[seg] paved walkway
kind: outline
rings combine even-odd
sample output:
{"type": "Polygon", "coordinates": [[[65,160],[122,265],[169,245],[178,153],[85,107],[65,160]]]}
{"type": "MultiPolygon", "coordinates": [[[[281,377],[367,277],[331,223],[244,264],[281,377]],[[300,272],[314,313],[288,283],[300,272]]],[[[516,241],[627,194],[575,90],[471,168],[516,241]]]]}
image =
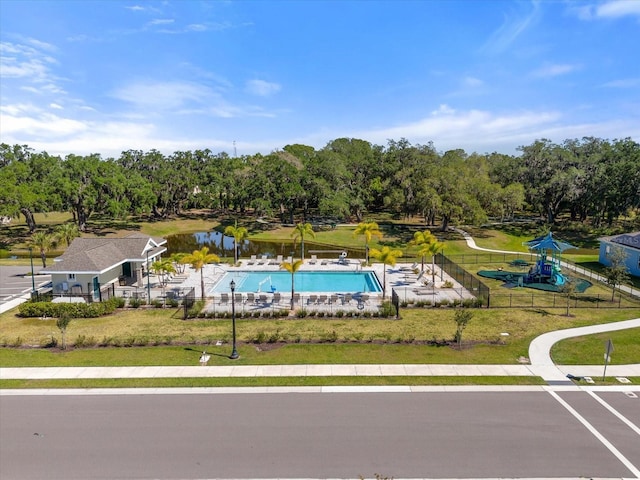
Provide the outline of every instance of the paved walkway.
{"type": "MultiPolygon", "coordinates": [[[[522,376],[530,377],[539,376],[550,382],[567,381],[566,375],[570,373],[577,376],[602,376],[603,366],[554,366],[550,368],[527,365],[489,365],[387,364],[382,365],[356,364],[319,364],[312,365],[201,366],[144,366],[122,367],[52,367],[38,368],[34,367],[0,368],[0,379],[87,379],[110,378],[190,378],[207,377],[218,378],[241,377],[320,377],[343,376],[370,376],[374,377],[395,376],[522,376]]],[[[631,365],[610,365],[607,369],[607,376],[640,377],[640,363],[631,365]]]]}

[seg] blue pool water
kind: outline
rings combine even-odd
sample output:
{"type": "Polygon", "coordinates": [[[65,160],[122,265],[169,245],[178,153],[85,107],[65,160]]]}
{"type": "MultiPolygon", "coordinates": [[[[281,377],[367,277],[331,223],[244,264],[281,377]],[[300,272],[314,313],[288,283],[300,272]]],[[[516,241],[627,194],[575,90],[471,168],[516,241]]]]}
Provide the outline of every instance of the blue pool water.
{"type": "MultiPolygon", "coordinates": [[[[374,272],[342,272],[320,271],[300,271],[295,274],[295,291],[299,293],[310,292],[351,293],[361,292],[376,293],[382,292],[382,288],[374,272]]],[[[236,284],[236,292],[272,292],[272,286],[277,292],[286,293],[291,292],[291,273],[284,271],[239,271],[235,272],[227,272],[211,291],[211,293],[230,292],[230,283],[232,279],[236,284]]]]}

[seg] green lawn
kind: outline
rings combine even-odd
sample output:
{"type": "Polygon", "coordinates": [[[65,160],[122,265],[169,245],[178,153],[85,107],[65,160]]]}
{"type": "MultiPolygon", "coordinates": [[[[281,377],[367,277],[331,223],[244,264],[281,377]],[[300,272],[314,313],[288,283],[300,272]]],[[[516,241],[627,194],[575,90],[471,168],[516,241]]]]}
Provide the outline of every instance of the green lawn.
{"type": "Polygon", "coordinates": [[[554,360],[557,364],[572,365],[603,365],[607,341],[612,340],[615,349],[611,355],[611,365],[620,365],[640,363],[640,327],[621,331],[617,331],[572,338],[564,340],[554,345],[551,352],[554,360]]]}
{"type": "MultiPolygon", "coordinates": [[[[464,348],[460,350],[452,347],[430,345],[434,341],[452,340],[455,330],[454,309],[404,309],[401,320],[369,318],[238,319],[237,327],[241,364],[352,363],[402,363],[517,364],[520,357],[527,357],[529,343],[535,337],[547,331],[629,319],[638,316],[638,309],[603,310],[589,309],[575,310],[573,318],[544,310],[512,309],[473,310],[474,315],[463,335],[464,348]],[[264,339],[262,344],[253,343],[259,338],[264,339]]],[[[114,315],[94,319],[72,320],[67,331],[67,343],[91,346],[65,352],[38,348],[9,348],[18,345],[42,345],[50,342],[52,335],[60,342],[60,333],[55,326],[55,320],[25,319],[10,312],[0,315],[0,342],[8,347],[0,348],[0,364],[4,366],[91,365],[192,365],[202,348],[213,353],[212,364],[229,364],[228,355],[231,327],[230,319],[182,321],[175,310],[152,309],[127,309],[114,315]],[[214,346],[220,340],[226,344],[221,347],[214,346]],[[95,347],[102,344],[111,348],[95,347]]]]}

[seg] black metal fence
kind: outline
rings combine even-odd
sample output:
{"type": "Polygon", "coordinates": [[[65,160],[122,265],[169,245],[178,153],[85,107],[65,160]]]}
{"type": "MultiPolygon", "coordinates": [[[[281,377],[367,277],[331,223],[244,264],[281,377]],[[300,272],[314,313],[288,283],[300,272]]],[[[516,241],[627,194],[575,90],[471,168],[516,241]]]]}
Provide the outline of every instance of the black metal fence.
{"type": "Polygon", "coordinates": [[[557,309],[588,308],[602,309],[615,308],[631,308],[638,307],[638,302],[617,293],[612,300],[611,294],[602,295],[577,294],[566,295],[561,293],[541,292],[523,293],[525,292],[511,293],[493,292],[491,296],[491,308],[527,308],[546,309],[550,308],[557,309]]]}
{"type": "MultiPolygon", "coordinates": [[[[464,269],[460,264],[473,265],[498,263],[496,264],[513,263],[517,260],[533,263],[537,260],[535,254],[515,254],[488,252],[477,253],[453,255],[448,258],[440,253],[436,255],[437,264],[447,273],[478,298],[484,298],[486,307],[501,308],[628,308],[638,307],[638,292],[631,287],[631,291],[617,292],[613,297],[609,294],[571,293],[571,295],[560,293],[537,291],[531,293],[519,292],[505,292],[492,290],[476,277],[464,269]]],[[[562,263],[568,269],[579,275],[594,281],[602,281],[602,277],[596,272],[567,261],[563,259],[562,263]]],[[[523,267],[516,264],[519,269],[523,267]]]]}
{"type": "Polygon", "coordinates": [[[491,292],[490,288],[477,278],[449,258],[438,252],[435,259],[440,268],[477,298],[482,299],[484,304],[488,307],[490,306],[490,300],[491,292]]]}
{"type": "Polygon", "coordinates": [[[183,313],[183,320],[188,318],[189,309],[194,305],[196,296],[195,295],[195,288],[191,288],[191,289],[187,291],[184,295],[182,299],[183,313]]]}

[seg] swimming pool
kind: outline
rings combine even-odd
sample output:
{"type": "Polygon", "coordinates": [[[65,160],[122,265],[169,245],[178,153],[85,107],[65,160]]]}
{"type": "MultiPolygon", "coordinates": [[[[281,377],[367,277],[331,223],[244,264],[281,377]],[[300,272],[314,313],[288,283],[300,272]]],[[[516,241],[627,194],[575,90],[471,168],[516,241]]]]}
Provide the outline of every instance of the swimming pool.
{"type": "MultiPolygon", "coordinates": [[[[358,292],[377,293],[382,292],[382,288],[374,272],[368,271],[350,272],[328,271],[297,271],[295,275],[294,283],[295,291],[300,293],[311,292],[346,293],[354,293],[358,292]]],[[[230,292],[230,281],[234,281],[236,285],[235,290],[240,293],[247,292],[270,292],[275,291],[284,293],[291,292],[291,273],[284,271],[228,271],[215,285],[209,293],[230,292]]]]}

